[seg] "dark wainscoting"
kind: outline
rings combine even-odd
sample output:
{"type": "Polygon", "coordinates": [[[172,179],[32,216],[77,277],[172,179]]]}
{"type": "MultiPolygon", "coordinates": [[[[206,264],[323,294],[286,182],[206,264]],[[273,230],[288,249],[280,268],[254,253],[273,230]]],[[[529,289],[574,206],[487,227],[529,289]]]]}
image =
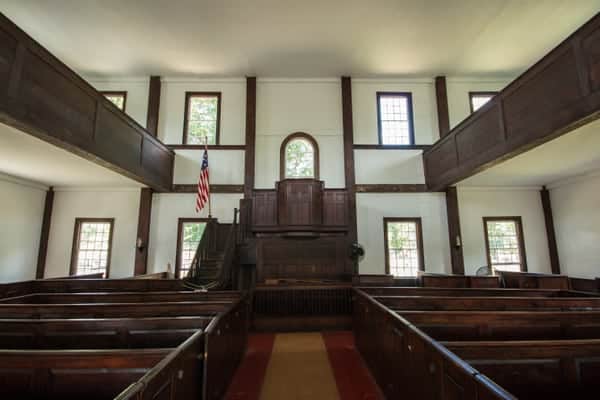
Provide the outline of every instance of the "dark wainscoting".
{"type": "Polygon", "coordinates": [[[101,94],[4,16],[0,13],[0,122],[23,131],[149,186],[158,191],[168,191],[171,187],[174,153],[131,118],[121,111],[101,94]]]}
{"type": "Polygon", "coordinates": [[[423,154],[427,186],[433,190],[440,190],[463,179],[563,134],[597,118],[600,114],[600,14],[598,14],[504,89],[489,102],[458,125],[423,154]]]}

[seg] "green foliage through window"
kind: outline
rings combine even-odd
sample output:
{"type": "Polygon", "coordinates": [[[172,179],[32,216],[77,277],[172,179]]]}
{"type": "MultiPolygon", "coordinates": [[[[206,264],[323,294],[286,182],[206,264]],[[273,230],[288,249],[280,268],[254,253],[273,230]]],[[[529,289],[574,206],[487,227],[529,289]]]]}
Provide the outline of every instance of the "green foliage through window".
{"type": "Polygon", "coordinates": [[[182,234],[180,256],[181,264],[179,270],[179,277],[185,277],[190,267],[196,252],[199,243],[206,227],[206,223],[202,222],[184,222],[182,225],[182,229],[181,236],[182,234]]]}
{"type": "Polygon", "coordinates": [[[187,125],[186,139],[188,144],[204,144],[206,137],[208,145],[217,144],[218,115],[219,99],[218,95],[193,95],[188,98],[187,125]]]}
{"type": "Polygon", "coordinates": [[[304,139],[293,139],[286,145],[285,152],[285,178],[315,178],[315,164],[314,166],[315,151],[312,144],[308,141],[304,139]]]}

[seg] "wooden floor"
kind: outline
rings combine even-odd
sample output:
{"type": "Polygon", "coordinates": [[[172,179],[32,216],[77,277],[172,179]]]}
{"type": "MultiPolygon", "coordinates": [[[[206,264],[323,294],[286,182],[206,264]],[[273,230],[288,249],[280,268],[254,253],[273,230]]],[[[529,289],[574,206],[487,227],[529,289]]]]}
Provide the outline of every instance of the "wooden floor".
{"type": "Polygon", "coordinates": [[[236,374],[228,391],[227,400],[277,400],[281,399],[300,400],[309,399],[332,400],[373,400],[384,399],[355,347],[352,332],[322,332],[267,334],[256,334],[250,336],[247,354],[236,374]]]}

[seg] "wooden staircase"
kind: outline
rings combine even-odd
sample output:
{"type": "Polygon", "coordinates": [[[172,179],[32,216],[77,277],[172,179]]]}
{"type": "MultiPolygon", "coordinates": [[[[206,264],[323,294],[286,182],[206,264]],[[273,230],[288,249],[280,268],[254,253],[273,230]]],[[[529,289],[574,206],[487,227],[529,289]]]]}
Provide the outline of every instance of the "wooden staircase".
{"type": "Polygon", "coordinates": [[[197,289],[209,289],[216,290],[231,289],[233,277],[235,272],[234,269],[237,264],[238,226],[237,220],[238,210],[235,208],[233,223],[220,223],[215,219],[208,220],[205,230],[194,257],[188,276],[184,278],[185,284],[190,287],[197,289]]]}

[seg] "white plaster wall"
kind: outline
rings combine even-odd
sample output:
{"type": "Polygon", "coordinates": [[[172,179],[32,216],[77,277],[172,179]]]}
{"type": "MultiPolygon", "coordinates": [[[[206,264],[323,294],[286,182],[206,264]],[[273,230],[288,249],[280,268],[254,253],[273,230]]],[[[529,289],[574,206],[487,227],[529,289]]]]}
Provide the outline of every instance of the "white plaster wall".
{"type": "Polygon", "coordinates": [[[169,78],[162,78],[161,87],[161,100],[159,116],[158,138],[167,144],[182,144],[183,134],[185,103],[185,93],[194,91],[203,92],[221,92],[220,144],[227,145],[239,145],[245,143],[246,82],[244,78],[236,79],[222,79],[218,80],[202,79],[169,78]]]}
{"type": "Polygon", "coordinates": [[[501,91],[506,85],[512,81],[512,78],[506,77],[491,78],[487,79],[475,78],[448,77],[446,81],[447,87],[447,91],[450,127],[454,127],[471,114],[469,92],[501,91]]]}
{"type": "Polygon", "coordinates": [[[429,272],[444,273],[450,273],[451,269],[445,199],[445,195],[441,193],[383,194],[378,193],[357,193],[357,209],[358,241],[365,247],[366,255],[359,267],[360,274],[383,274],[385,269],[384,225],[383,217],[420,217],[422,221],[425,270],[429,272]]]}
{"type": "Polygon", "coordinates": [[[257,126],[255,176],[255,187],[260,188],[273,188],[275,182],[279,180],[280,160],[279,161],[281,143],[290,134],[296,132],[305,132],[313,136],[318,143],[320,156],[320,177],[328,188],[340,188],[345,187],[343,149],[341,96],[341,84],[339,79],[302,80],[280,79],[257,79],[257,126]]]}
{"type": "Polygon", "coordinates": [[[127,95],[125,107],[125,112],[135,120],[143,127],[146,127],[147,117],[148,98],[149,88],[149,78],[108,78],[104,79],[96,78],[89,78],[87,81],[99,91],[126,91],[127,95]]]}
{"type": "MultiPolygon", "coordinates": [[[[208,214],[208,207],[204,208],[201,213],[195,213],[195,194],[164,194],[153,194],[153,200],[151,220],[151,228],[149,244],[148,273],[167,271],[167,264],[170,263],[174,271],[177,242],[178,218],[206,218],[208,214]]],[[[211,198],[212,202],[212,216],[222,223],[230,223],[233,219],[234,208],[239,208],[239,200],[243,198],[241,194],[213,194],[211,198]]]]}
{"type": "MultiPolygon", "coordinates": [[[[209,150],[209,162],[210,180],[211,184],[244,184],[244,162],[245,150],[209,150]]],[[[174,184],[193,184],[197,183],[201,166],[203,151],[193,150],[175,150],[176,153],[174,171],[174,184]]]]}
{"type": "Polygon", "coordinates": [[[483,217],[506,216],[520,216],[522,220],[528,272],[551,273],[545,223],[539,190],[541,188],[469,188],[458,186],[458,197],[463,249],[466,274],[474,274],[478,267],[487,265],[483,217]]]}
{"type": "Polygon", "coordinates": [[[415,144],[430,144],[435,142],[439,137],[437,122],[437,110],[434,83],[432,79],[397,80],[371,79],[352,79],[352,86],[354,144],[378,144],[377,107],[376,93],[380,91],[385,92],[408,92],[412,93],[415,144]]]}
{"type": "Polygon", "coordinates": [[[574,277],[591,278],[600,277],[600,215],[598,211],[600,188],[600,173],[594,175],[572,180],[568,183],[555,187],[550,187],[550,194],[560,263],[561,273],[574,277]]]}
{"type": "Polygon", "coordinates": [[[109,278],[116,278],[132,276],[134,271],[135,252],[139,207],[140,189],[82,189],[70,188],[68,189],[56,189],[53,208],[51,228],[49,238],[45,277],[53,277],[69,275],[74,229],[76,218],[115,218],[112,242],[112,251],[109,278]]]}
{"type": "Polygon", "coordinates": [[[420,184],[425,183],[422,156],[422,150],[355,150],[355,171],[357,184],[420,184]]]}
{"type": "Polygon", "coordinates": [[[40,235],[43,216],[46,188],[1,175],[0,176],[0,283],[35,279],[40,235]]]}

